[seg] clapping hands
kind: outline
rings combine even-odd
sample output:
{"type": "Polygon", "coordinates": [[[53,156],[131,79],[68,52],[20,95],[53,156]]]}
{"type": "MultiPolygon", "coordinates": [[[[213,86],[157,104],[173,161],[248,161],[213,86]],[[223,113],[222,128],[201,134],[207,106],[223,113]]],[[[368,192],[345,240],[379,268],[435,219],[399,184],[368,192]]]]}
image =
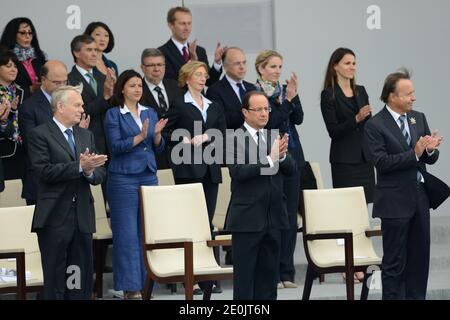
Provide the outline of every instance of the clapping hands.
{"type": "Polygon", "coordinates": [[[86,148],[85,152],[80,154],[80,165],[83,171],[86,176],[89,176],[94,172],[95,168],[102,166],[106,163],[107,159],[107,156],[105,155],[98,154],[94,153],[90,153],[88,148],[86,148]]]}

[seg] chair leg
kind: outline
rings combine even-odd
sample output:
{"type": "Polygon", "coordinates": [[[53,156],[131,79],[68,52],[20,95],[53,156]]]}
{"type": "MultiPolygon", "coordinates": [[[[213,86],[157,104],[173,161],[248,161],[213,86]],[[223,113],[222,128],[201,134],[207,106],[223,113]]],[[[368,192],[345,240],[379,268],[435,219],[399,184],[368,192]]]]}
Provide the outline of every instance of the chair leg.
{"type": "Polygon", "coordinates": [[[325,274],[320,274],[319,277],[319,283],[321,283],[325,282],[325,274]]]}
{"type": "Polygon", "coordinates": [[[347,270],[346,273],[346,286],[347,296],[347,300],[354,300],[354,270],[347,270]]]}
{"type": "Polygon", "coordinates": [[[95,266],[95,272],[96,276],[95,281],[95,290],[97,298],[102,298],[103,296],[103,275],[104,261],[105,259],[103,253],[105,246],[101,241],[94,241],[95,266]]]}
{"type": "Polygon", "coordinates": [[[302,300],[309,300],[313,282],[315,273],[313,269],[308,265],[307,270],[306,277],[304,285],[302,300]]]}
{"type": "Polygon", "coordinates": [[[364,279],[362,284],[361,297],[360,299],[363,300],[367,300],[370,287],[369,289],[369,286],[370,285],[368,282],[370,275],[366,272],[364,272],[364,279]]]}
{"type": "Polygon", "coordinates": [[[143,295],[143,300],[150,300],[152,293],[154,285],[154,280],[147,276],[144,287],[143,295]]]}
{"type": "MultiPolygon", "coordinates": [[[[221,262],[220,259],[220,247],[217,246],[213,248],[214,255],[218,265],[220,266],[221,262]]],[[[215,284],[217,288],[221,288],[221,284],[220,280],[216,280],[215,283],[215,284]]]]}
{"type": "Polygon", "coordinates": [[[215,282],[211,281],[206,281],[204,282],[199,282],[199,284],[201,288],[203,291],[203,300],[211,300],[211,296],[213,284],[215,282]]]}
{"type": "Polygon", "coordinates": [[[184,288],[185,286],[185,299],[188,300],[193,300],[193,288],[194,284],[192,280],[193,279],[185,279],[188,277],[185,277],[184,288]]]}

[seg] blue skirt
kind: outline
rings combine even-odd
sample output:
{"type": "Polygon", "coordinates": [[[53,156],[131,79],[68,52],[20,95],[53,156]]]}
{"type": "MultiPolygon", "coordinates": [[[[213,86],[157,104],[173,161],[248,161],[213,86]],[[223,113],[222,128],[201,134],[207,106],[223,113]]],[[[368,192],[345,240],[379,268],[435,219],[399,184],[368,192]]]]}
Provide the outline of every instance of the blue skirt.
{"type": "Polygon", "coordinates": [[[108,201],[110,209],[111,226],[113,235],[113,268],[114,290],[137,291],[143,290],[147,273],[145,267],[141,244],[141,238],[142,236],[140,218],[139,191],[140,186],[157,185],[158,183],[156,175],[148,170],[138,174],[124,174],[110,173],[107,182],[108,201]]]}

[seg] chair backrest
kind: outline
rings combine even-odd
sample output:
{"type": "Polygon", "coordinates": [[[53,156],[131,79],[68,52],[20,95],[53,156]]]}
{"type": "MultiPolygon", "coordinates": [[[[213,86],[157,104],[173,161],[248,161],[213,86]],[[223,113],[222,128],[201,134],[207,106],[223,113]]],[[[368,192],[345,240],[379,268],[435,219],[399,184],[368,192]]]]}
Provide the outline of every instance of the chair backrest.
{"type": "MultiPolygon", "coordinates": [[[[317,189],[323,189],[324,185],[320,169],[320,166],[318,162],[313,162],[309,161],[310,166],[313,174],[316,181],[317,189]]],[[[303,207],[300,204],[297,213],[297,226],[301,227],[303,225],[301,209],[299,208],[303,207]]]]}
{"type": "MultiPolygon", "coordinates": [[[[355,256],[359,254],[370,255],[375,255],[371,239],[365,236],[365,232],[369,227],[369,221],[368,210],[365,198],[363,187],[351,187],[349,188],[321,189],[313,190],[304,190],[305,216],[304,226],[305,228],[304,233],[309,234],[313,234],[319,232],[341,230],[351,230],[353,234],[353,241],[355,256]]],[[[321,240],[319,241],[308,241],[308,248],[310,256],[314,260],[314,253],[319,251],[321,256],[325,252],[342,256],[344,247],[335,240],[321,240]]]]}
{"type": "Polygon", "coordinates": [[[319,189],[324,189],[324,185],[321,172],[319,163],[317,162],[309,162],[310,165],[313,172],[314,176],[316,180],[318,190],[319,189]]]}
{"type": "MultiPolygon", "coordinates": [[[[0,208],[0,250],[17,249],[25,249],[25,263],[26,271],[31,271],[31,279],[42,279],[42,270],[40,256],[40,252],[36,233],[31,233],[31,228],[34,210],[35,206],[23,206],[17,207],[0,208]]],[[[10,261],[0,260],[0,266],[8,268],[15,269],[15,262],[10,261]]]]}
{"type": "Polygon", "coordinates": [[[22,182],[19,178],[14,180],[5,180],[5,188],[3,192],[0,192],[0,208],[9,207],[13,207],[26,206],[26,200],[21,197],[22,189],[22,182]]]}
{"type": "Polygon", "coordinates": [[[100,219],[107,218],[106,209],[102,190],[101,185],[90,185],[92,195],[94,199],[94,205],[96,220],[100,219]]]}
{"type": "Polygon", "coordinates": [[[112,238],[112,233],[111,229],[106,212],[106,208],[101,185],[90,185],[91,191],[94,201],[94,205],[96,221],[96,231],[95,235],[111,235],[112,238]]]}
{"type": "Polygon", "coordinates": [[[222,175],[222,182],[219,186],[218,193],[216,208],[214,214],[212,222],[213,226],[219,230],[223,230],[224,228],[227,212],[229,204],[231,197],[231,178],[227,167],[221,167],[222,175]]]}
{"type": "Polygon", "coordinates": [[[161,170],[157,170],[158,185],[161,186],[175,185],[172,169],[162,169],[161,170]]]}
{"type": "MultiPolygon", "coordinates": [[[[168,186],[141,186],[141,197],[142,205],[141,218],[144,242],[148,244],[177,239],[181,241],[188,239],[194,241],[194,269],[200,266],[217,265],[214,258],[213,250],[206,245],[206,241],[211,239],[211,235],[205,198],[202,185],[198,183],[194,184],[187,184],[168,186]]],[[[147,258],[152,272],[160,276],[170,273],[177,269],[183,268],[184,262],[183,249],[166,249],[164,250],[152,250],[147,253],[147,258]]]]}

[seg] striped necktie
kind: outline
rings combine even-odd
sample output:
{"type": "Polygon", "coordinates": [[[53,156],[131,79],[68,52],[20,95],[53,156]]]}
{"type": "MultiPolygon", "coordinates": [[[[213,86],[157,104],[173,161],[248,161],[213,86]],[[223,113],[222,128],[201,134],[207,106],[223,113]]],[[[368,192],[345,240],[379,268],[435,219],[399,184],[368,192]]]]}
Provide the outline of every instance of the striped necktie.
{"type": "MultiPolygon", "coordinates": [[[[412,147],[411,142],[411,138],[406,128],[405,121],[406,123],[406,115],[401,115],[399,118],[400,125],[400,129],[407,142],[408,146],[412,147]]],[[[417,182],[421,182],[423,178],[422,179],[422,174],[418,170],[416,176],[417,182]]]]}

